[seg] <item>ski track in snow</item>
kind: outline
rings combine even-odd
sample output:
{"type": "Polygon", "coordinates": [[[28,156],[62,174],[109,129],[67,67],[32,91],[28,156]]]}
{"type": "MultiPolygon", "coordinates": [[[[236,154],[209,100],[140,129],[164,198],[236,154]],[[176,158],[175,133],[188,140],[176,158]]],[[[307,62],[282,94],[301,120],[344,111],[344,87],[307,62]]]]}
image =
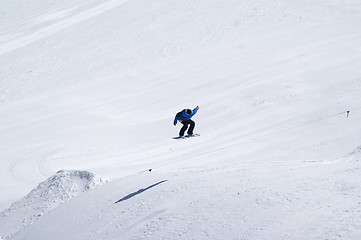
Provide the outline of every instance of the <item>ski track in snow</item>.
{"type": "MultiPolygon", "coordinates": [[[[111,0],[90,9],[83,11],[78,14],[66,18],[62,17],[63,19],[58,22],[46,27],[36,31],[33,33],[21,38],[17,37],[16,40],[12,40],[4,43],[0,45],[0,55],[4,54],[17,49],[25,46],[31,43],[60,32],[65,30],[81,22],[89,19],[112,9],[128,1],[128,0],[121,1],[117,0],[111,0]]],[[[56,15],[52,15],[52,19],[57,18],[58,12],[56,15]]],[[[67,10],[67,12],[71,10],[67,10]]]]}
{"type": "MultiPolygon", "coordinates": [[[[358,183],[360,179],[361,111],[361,30],[361,5],[357,0],[337,1],[256,0],[167,1],[111,0],[104,2],[65,1],[53,3],[42,0],[17,0],[0,3],[0,54],[0,187],[1,220],[8,224],[0,232],[2,239],[189,239],[360,239],[361,188],[358,183]],[[60,194],[68,200],[54,202],[35,187],[61,169],[77,169],[93,172],[113,181],[67,199],[68,193],[60,194]],[[181,127],[172,125],[174,113],[184,108],[192,108],[198,105],[201,109],[195,116],[197,138],[173,140],[181,127]],[[37,203],[36,198],[43,198],[44,202],[37,203]],[[32,189],[36,189],[23,198],[32,189]]],[[[66,179],[60,189],[73,189],[72,180],[66,179]]]]}

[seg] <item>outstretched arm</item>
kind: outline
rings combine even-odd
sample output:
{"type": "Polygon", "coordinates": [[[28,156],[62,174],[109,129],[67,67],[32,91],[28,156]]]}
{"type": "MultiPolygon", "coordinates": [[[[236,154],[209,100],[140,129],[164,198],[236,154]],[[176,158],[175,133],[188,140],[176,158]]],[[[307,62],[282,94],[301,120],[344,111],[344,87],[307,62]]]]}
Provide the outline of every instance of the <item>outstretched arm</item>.
{"type": "Polygon", "coordinates": [[[198,107],[194,108],[192,112],[191,117],[195,115],[199,109],[199,106],[196,106],[198,107]]]}

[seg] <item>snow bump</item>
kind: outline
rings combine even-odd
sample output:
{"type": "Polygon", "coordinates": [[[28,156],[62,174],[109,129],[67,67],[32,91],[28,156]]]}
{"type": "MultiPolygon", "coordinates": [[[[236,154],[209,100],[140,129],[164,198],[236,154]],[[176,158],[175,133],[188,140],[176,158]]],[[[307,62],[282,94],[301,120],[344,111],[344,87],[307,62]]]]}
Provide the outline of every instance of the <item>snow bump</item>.
{"type": "Polygon", "coordinates": [[[71,170],[61,170],[43,182],[42,182],[28,194],[25,197],[14,203],[7,209],[1,213],[0,225],[4,226],[0,231],[0,237],[5,238],[5,239],[25,227],[37,221],[40,217],[44,215],[82,193],[90,190],[98,185],[105,183],[106,181],[92,173],[87,171],[71,170]]]}

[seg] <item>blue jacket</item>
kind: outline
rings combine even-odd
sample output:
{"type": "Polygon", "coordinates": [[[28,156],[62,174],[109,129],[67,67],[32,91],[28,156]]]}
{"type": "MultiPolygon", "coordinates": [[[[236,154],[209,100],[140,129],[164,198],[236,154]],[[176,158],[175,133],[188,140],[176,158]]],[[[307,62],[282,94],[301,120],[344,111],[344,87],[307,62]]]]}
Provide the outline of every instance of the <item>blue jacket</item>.
{"type": "Polygon", "coordinates": [[[197,113],[198,109],[199,108],[194,108],[191,114],[190,115],[186,114],[186,109],[182,110],[181,112],[177,113],[174,119],[174,126],[177,122],[178,121],[186,121],[190,119],[197,113]]]}

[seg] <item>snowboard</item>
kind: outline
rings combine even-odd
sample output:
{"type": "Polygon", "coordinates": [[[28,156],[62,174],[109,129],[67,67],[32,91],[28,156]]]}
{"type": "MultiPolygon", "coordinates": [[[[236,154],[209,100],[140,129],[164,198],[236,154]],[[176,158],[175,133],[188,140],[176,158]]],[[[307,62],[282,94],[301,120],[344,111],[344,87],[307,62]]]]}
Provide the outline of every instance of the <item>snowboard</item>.
{"type": "Polygon", "coordinates": [[[200,134],[193,134],[191,135],[187,135],[183,136],[173,137],[173,139],[182,139],[196,137],[200,136],[200,134]]]}

